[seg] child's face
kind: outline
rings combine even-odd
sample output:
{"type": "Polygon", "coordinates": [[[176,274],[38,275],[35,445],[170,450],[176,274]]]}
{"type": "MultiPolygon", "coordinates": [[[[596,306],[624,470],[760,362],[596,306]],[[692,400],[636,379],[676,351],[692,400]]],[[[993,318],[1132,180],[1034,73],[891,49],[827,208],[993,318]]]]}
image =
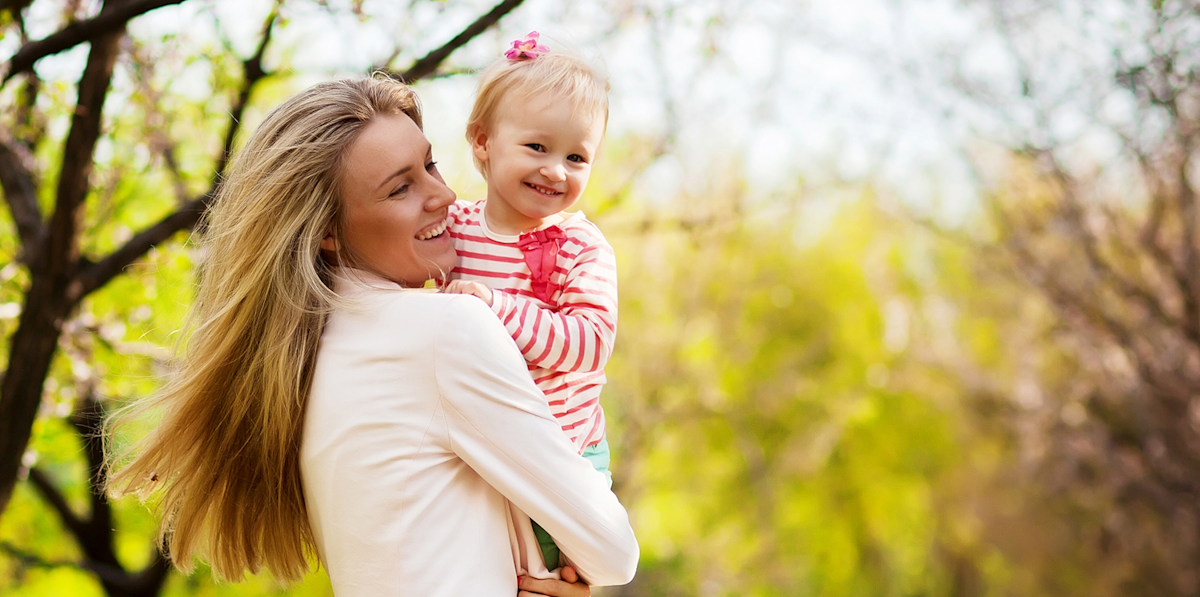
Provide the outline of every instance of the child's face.
{"type": "Polygon", "coordinates": [[[577,202],[585,188],[603,135],[604,115],[574,110],[571,101],[555,98],[508,98],[499,107],[489,131],[477,131],[472,141],[473,151],[487,172],[489,206],[495,201],[502,211],[504,227],[523,231],[537,227],[547,218],[569,208],[577,202]]]}

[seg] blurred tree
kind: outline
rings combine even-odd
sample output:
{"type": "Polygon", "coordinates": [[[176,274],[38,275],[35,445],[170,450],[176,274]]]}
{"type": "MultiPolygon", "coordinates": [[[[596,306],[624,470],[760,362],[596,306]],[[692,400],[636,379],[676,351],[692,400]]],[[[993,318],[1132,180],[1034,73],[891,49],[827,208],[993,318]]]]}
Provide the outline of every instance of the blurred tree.
{"type": "MultiPolygon", "coordinates": [[[[156,595],[170,568],[157,551],[142,570],[130,570],[120,562],[112,506],[89,485],[85,493],[86,512],[81,515],[55,475],[36,466],[36,451],[26,450],[40,408],[51,408],[65,396],[72,399],[65,413],[86,454],[86,477],[93,486],[102,481],[98,431],[105,410],[94,373],[93,345],[100,337],[107,345],[126,344],[120,334],[105,339],[93,309],[79,310],[90,299],[114,300],[103,296],[129,268],[154,261],[155,247],[196,226],[220,181],[252,98],[275,76],[263,60],[274,33],[286,24],[286,7],[278,1],[269,9],[250,57],[238,60],[231,48],[186,48],[170,37],[151,42],[126,35],[127,24],[142,14],[183,0],[107,0],[101,3],[61,2],[52,7],[19,0],[0,3],[0,31],[21,43],[2,68],[3,127],[0,131],[0,183],[13,228],[4,232],[0,248],[13,261],[3,268],[5,303],[20,314],[15,326],[3,324],[6,364],[0,384],[0,512],[7,508],[19,478],[25,476],[77,544],[83,560],[69,563],[95,574],[107,595],[156,595]],[[42,80],[37,67],[39,60],[77,47],[86,51],[86,62],[74,90],[42,80]],[[171,78],[162,68],[186,68],[202,61],[208,63],[210,106],[197,106],[170,89],[171,78]],[[31,40],[29,17],[35,8],[58,14],[57,32],[31,40]],[[190,138],[187,147],[175,143],[183,134],[190,138]]],[[[436,74],[451,54],[521,4],[521,0],[504,0],[477,18],[447,42],[393,75],[410,82],[436,74]]],[[[57,564],[26,548],[3,541],[0,547],[25,566],[45,567],[57,564]]],[[[363,12],[360,3],[339,10],[318,2],[319,10],[363,12]]],[[[380,67],[386,69],[403,54],[399,49],[380,67]]]]}
{"type": "Polygon", "coordinates": [[[971,241],[981,257],[1015,274],[1043,297],[1054,316],[1027,321],[1059,350],[1034,352],[1046,360],[1031,364],[1039,378],[1017,388],[1011,428],[1047,498],[1082,517],[1071,531],[1076,543],[1096,552],[1096,570],[1113,579],[1114,595],[1200,595],[1200,461],[1200,243],[1196,183],[1200,137],[1200,4],[1190,0],[1142,2],[967,2],[986,25],[971,47],[956,50],[945,82],[965,100],[957,106],[975,132],[971,162],[988,199],[990,226],[971,241]],[[990,68],[978,68],[986,54],[990,68]]]}
{"type": "MultiPolygon", "coordinates": [[[[816,200],[798,190],[763,202],[750,197],[738,171],[695,186],[703,191],[669,200],[628,202],[597,220],[618,251],[621,286],[621,327],[604,399],[612,430],[615,486],[633,515],[644,555],[637,578],[628,586],[609,589],[603,595],[984,595],[1007,587],[1005,557],[977,532],[976,490],[996,485],[994,463],[1005,450],[995,434],[981,432],[962,408],[960,380],[944,374],[931,351],[963,335],[986,334],[999,324],[989,318],[946,327],[946,281],[969,288],[972,271],[962,266],[965,251],[947,246],[929,247],[916,228],[881,214],[871,196],[816,200]]],[[[604,197],[601,179],[592,198],[604,197]]],[[[985,352],[965,345],[963,353],[985,352]]]]}

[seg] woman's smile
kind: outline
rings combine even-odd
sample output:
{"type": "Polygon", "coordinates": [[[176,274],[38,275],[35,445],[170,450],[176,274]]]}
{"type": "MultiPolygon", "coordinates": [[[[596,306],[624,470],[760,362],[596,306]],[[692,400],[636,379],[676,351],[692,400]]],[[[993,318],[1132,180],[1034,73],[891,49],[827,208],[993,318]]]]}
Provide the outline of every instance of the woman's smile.
{"type": "MultiPolygon", "coordinates": [[[[438,239],[442,237],[449,224],[449,218],[447,217],[423,230],[414,237],[418,240],[423,241],[438,239]]],[[[449,238],[447,235],[445,238],[449,238]]]]}

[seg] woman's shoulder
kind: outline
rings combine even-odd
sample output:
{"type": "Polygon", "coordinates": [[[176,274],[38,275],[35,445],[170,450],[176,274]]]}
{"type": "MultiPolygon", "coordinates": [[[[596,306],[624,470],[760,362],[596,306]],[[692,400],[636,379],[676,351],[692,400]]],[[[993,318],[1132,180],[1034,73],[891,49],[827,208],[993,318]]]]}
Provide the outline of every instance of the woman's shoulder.
{"type": "Polygon", "coordinates": [[[392,321],[414,319],[447,327],[469,326],[473,320],[484,318],[496,319],[483,301],[471,295],[445,294],[433,289],[378,289],[372,288],[349,296],[342,310],[348,313],[364,313],[375,319],[392,321]]]}

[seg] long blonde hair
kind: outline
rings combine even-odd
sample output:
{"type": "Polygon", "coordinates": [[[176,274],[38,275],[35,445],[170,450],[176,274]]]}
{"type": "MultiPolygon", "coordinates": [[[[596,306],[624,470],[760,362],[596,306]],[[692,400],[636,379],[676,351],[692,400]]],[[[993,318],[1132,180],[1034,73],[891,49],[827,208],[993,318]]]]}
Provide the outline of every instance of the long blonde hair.
{"type": "Polygon", "coordinates": [[[218,577],[236,581],[265,567],[283,582],[298,580],[308,569],[306,554],[314,542],[302,491],[299,457],[302,427],[320,335],[329,310],[337,299],[330,288],[330,266],[321,255],[319,243],[330,231],[338,238],[344,153],[367,123],[377,116],[406,114],[420,127],[423,123],[416,95],[404,84],[383,78],[320,83],[294,96],[270,112],[233,163],[208,212],[196,299],[190,319],[191,332],[181,349],[178,367],[155,396],[118,412],[114,426],[161,414],[161,422],[142,440],[109,458],[108,492],[112,495],[156,495],[161,515],[160,538],[178,569],[191,572],[195,555],[205,557],[218,577]]]}

